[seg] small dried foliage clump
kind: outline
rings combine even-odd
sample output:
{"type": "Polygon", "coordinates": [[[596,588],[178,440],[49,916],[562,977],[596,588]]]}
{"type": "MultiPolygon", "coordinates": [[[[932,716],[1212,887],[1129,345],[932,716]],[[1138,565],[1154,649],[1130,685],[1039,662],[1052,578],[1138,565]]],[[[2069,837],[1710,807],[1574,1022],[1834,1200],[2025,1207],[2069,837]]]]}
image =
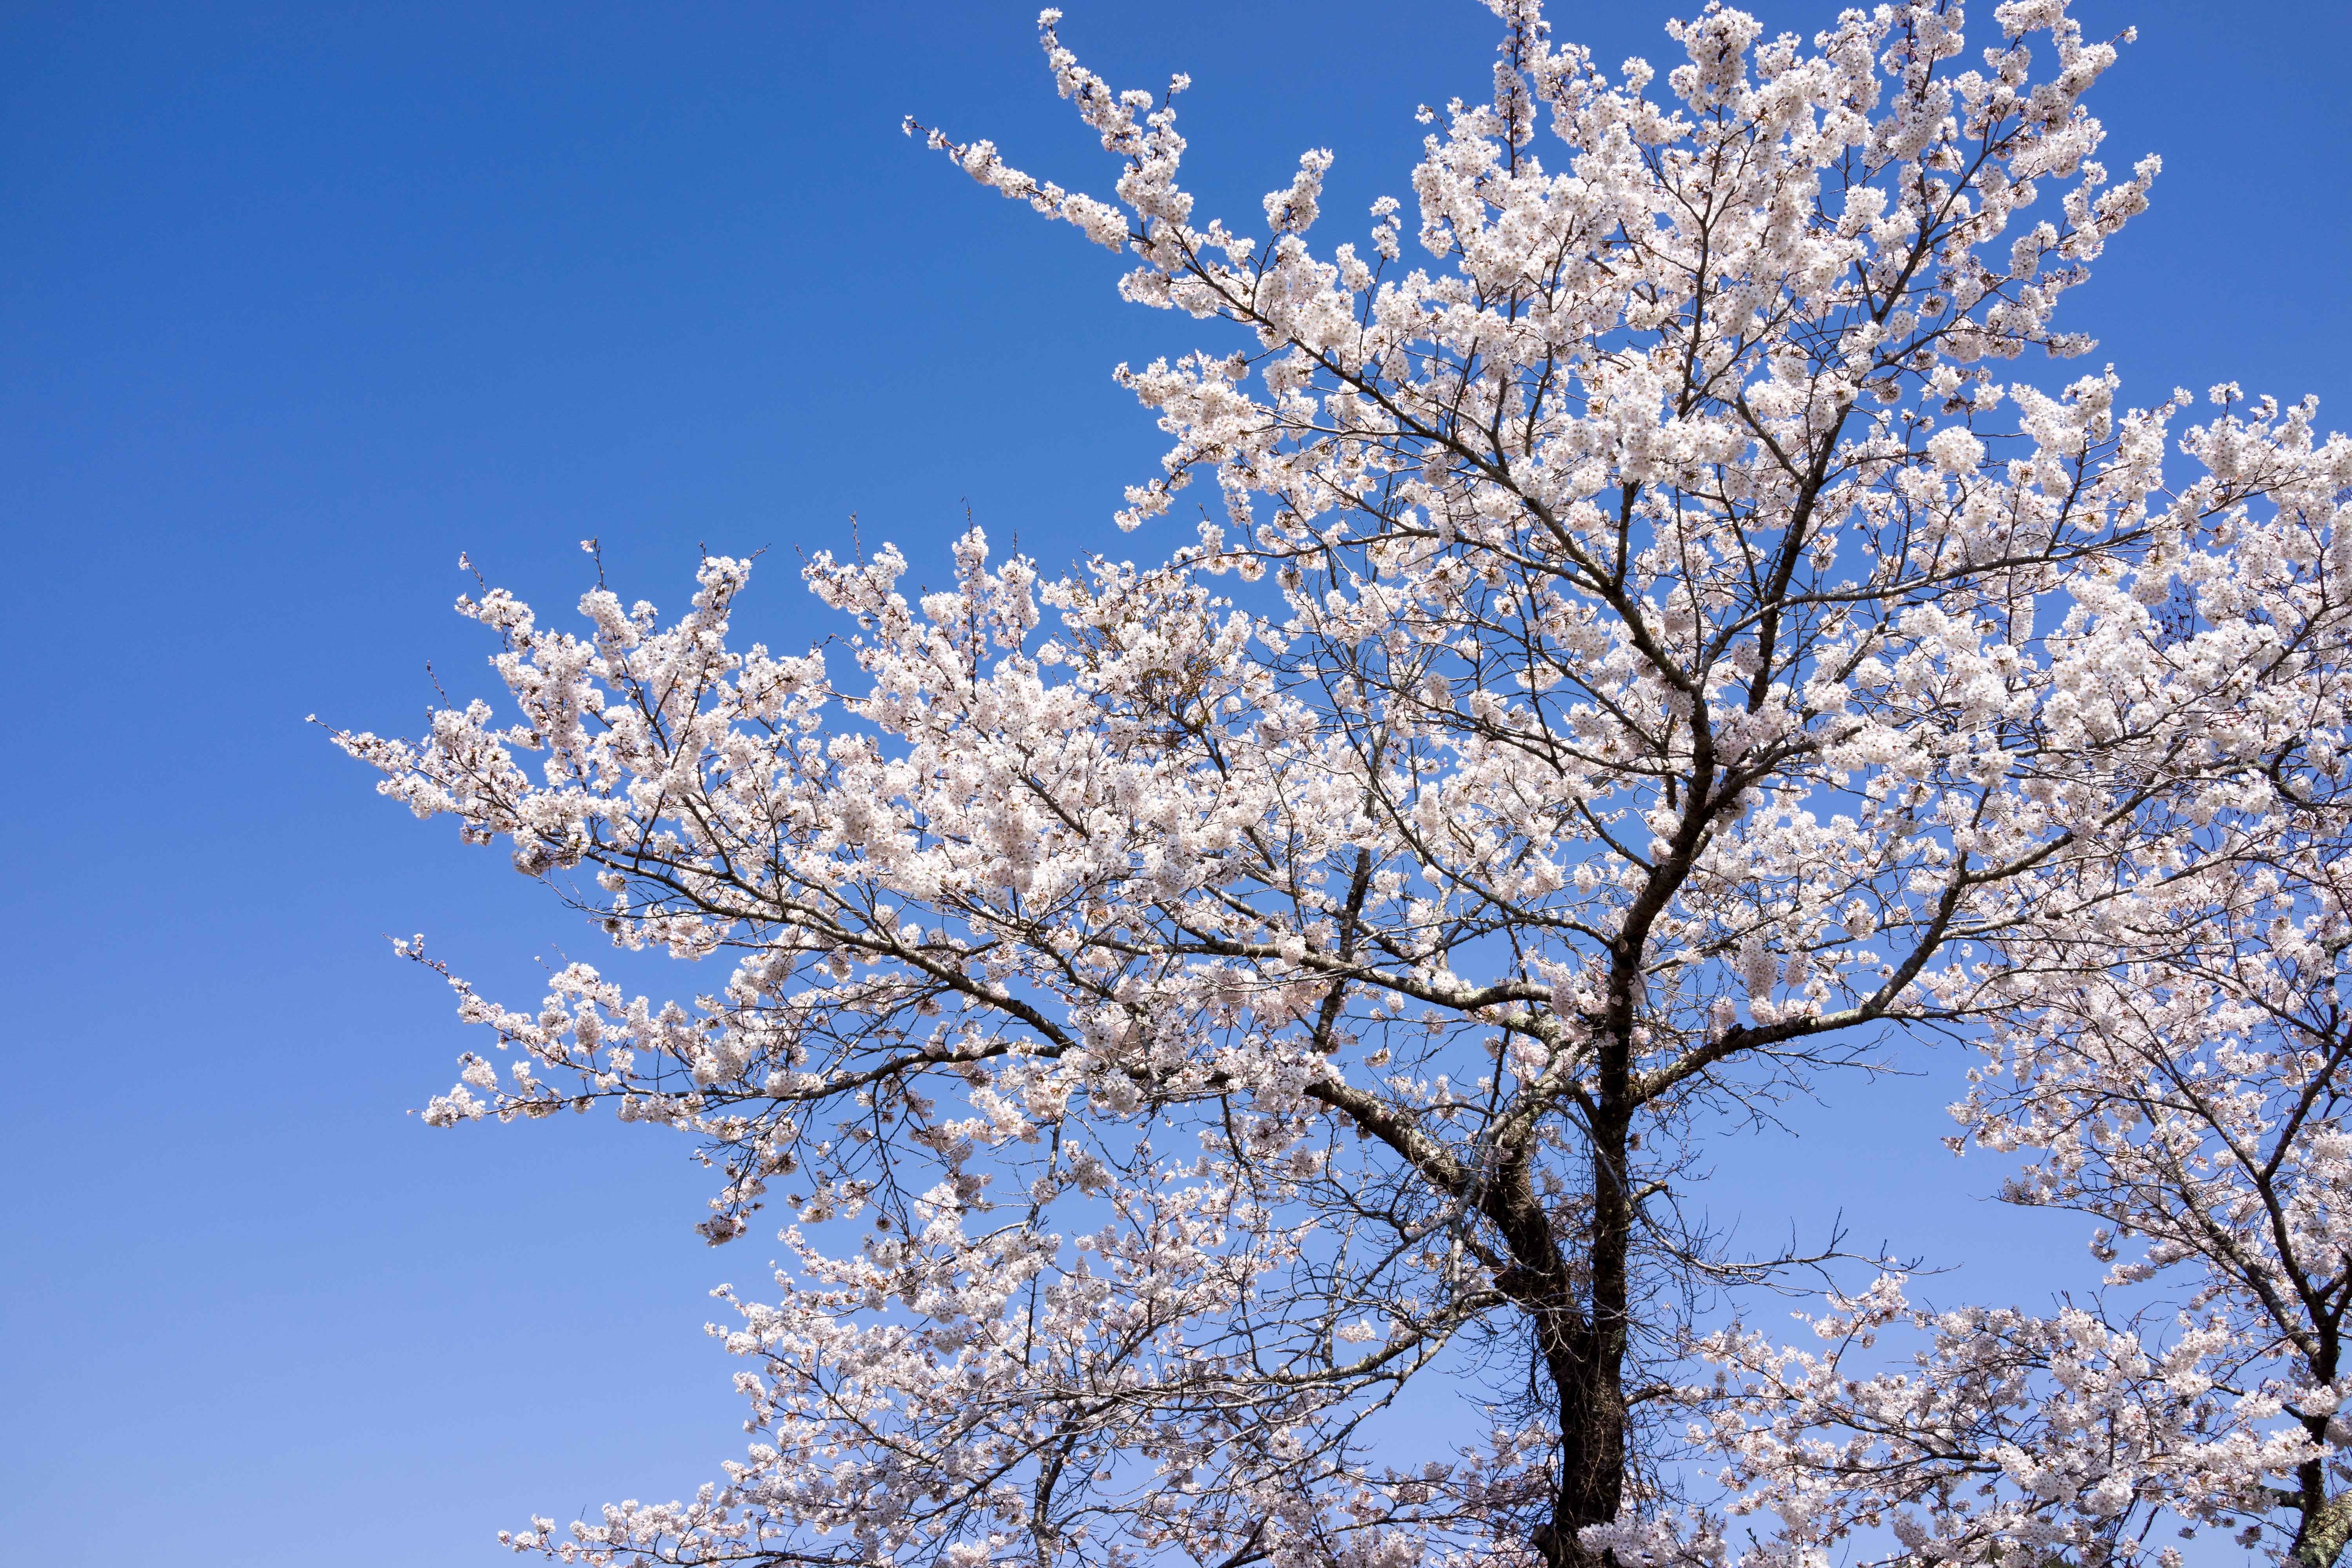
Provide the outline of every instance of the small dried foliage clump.
{"type": "Polygon", "coordinates": [[[1721,6],[1669,29],[1684,58],[1663,75],[1555,42],[1533,0],[1491,0],[1503,33],[1491,98],[1436,112],[1405,203],[1377,202],[1366,244],[1309,245],[1332,155],[1316,150],[1241,227],[1194,215],[1174,96],[1112,89],[1041,26],[1054,80],[1118,165],[1108,201],[1021,174],[992,145],[909,127],[974,178],[1126,258],[1125,297],[1219,324],[1221,342],[1120,375],[1171,438],[1163,473],[1132,488],[1120,522],[1155,531],[1188,485],[1215,489],[1196,534],[1144,568],[1100,558],[1060,578],[963,535],[949,587],[909,597],[897,551],[804,568],[839,637],[807,653],[730,640],[750,563],[712,556],[682,619],[594,588],[574,635],[499,590],[468,599],[517,714],[448,706],[419,742],[337,732],[392,797],[513,854],[625,947],[701,962],[699,995],[660,1003],[575,963],[527,1010],[450,984],[496,1044],[429,1112],[441,1124],[589,1107],[688,1131],[723,1178],[704,1232],[724,1242],[781,1203],[785,1258],[772,1287],[728,1297],[753,1444],[696,1497],[515,1533],[513,1545],[586,1563],[1496,1564],[1920,1563],[2173,1563],[2172,1531],[2218,1527],[2325,1565],[2352,1530],[2336,1408],[2352,1215],[2344,760],[2352,444],[2235,386],[2130,404],[2112,372],[2032,384],[2011,363],[2081,353],[2053,312],[2148,195],[2157,161],[2111,172],[2083,97],[2117,57],[2053,0],[1848,10],[1808,44],[1721,6]],[[2116,1306],[1915,1310],[1892,1273],[1831,1300],[1807,1349],[1693,1307],[1792,1261],[1723,1257],[1692,1224],[1696,1151],[1822,1072],[1954,1031],[1983,1045],[1960,1136],[2028,1159],[2009,1196],[2095,1215],[2116,1306]],[[1433,1368],[1492,1428],[1463,1444],[1376,1417],[1433,1368]]]}

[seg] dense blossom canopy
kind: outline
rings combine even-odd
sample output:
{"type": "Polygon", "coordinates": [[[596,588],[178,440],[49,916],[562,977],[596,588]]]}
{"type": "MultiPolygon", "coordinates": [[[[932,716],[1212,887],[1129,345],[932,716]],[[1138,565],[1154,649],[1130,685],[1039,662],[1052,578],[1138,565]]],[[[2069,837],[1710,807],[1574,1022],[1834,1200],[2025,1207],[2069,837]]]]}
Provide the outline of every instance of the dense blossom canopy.
{"type": "Polygon", "coordinates": [[[1195,220],[1173,97],[1112,89],[1041,26],[1055,82],[1118,163],[1114,201],[1068,191],[909,122],[970,175],[1129,258],[1125,297],[1223,324],[1222,342],[1120,374],[1171,439],[1118,521],[1156,532],[1197,479],[1217,497],[1181,547],[1054,575],[965,534],[947,588],[909,596],[896,550],[804,568],[840,636],[805,653],[730,641],[751,563],[711,556],[680,619],[594,587],[575,636],[496,589],[459,604],[503,641],[494,663],[517,712],[447,706],[419,742],[337,732],[418,816],[449,815],[593,915],[616,944],[705,963],[700,995],[660,1003],[574,963],[528,1011],[453,986],[496,1044],[428,1113],[441,1124],[589,1107],[690,1131],[724,1178],[703,1231],[723,1243],[781,1200],[786,1256],[772,1289],[729,1295],[754,1443],[698,1497],[510,1538],[574,1562],[1317,1564],[1816,1563],[1832,1546],[1913,1563],[2175,1560],[2148,1525],[2240,1528],[2322,1564],[2352,1530],[2334,1412],[2352,1227],[2343,770],[2352,444],[2234,386],[2132,405],[2111,370],[2037,382],[2013,362],[2081,353],[2053,312],[2148,195],[2156,160],[2112,174],[2082,98],[2116,57],[2052,0],[2011,0],[1972,23],[1948,0],[1848,11],[1808,45],[1721,6],[1670,29],[1685,58],[1662,76],[1553,42],[1534,0],[1490,0],[1504,32],[1490,98],[1436,112],[1405,206],[1376,203],[1368,244],[1310,248],[1332,154],[1312,150],[1250,225],[1195,220]],[[1726,1314],[1787,1260],[1725,1258],[1685,1219],[1698,1146],[1824,1069],[1869,1066],[1923,1029],[1982,1045],[1959,1139],[2030,1159],[2011,1196],[2094,1214],[2119,1308],[1914,1310],[1893,1273],[1833,1298],[1801,1350],[1726,1314]],[[1426,1373],[1479,1393],[1484,1439],[1422,1447],[1380,1412],[1426,1373]]]}

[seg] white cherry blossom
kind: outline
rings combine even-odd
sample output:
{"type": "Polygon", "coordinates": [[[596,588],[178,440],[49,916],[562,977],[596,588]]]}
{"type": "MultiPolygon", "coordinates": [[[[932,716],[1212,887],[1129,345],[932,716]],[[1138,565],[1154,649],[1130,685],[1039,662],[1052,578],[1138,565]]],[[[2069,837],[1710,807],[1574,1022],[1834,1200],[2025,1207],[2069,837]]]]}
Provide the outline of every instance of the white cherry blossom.
{"type": "MultiPolygon", "coordinates": [[[[2111,371],[2038,382],[2015,363],[2087,349],[2054,324],[2056,304],[2148,197],[2155,160],[2111,174],[2082,98],[2116,57],[2053,1],[1849,10],[1809,44],[1719,6],[1673,30],[1681,63],[1605,71],[1522,0],[1496,0],[1504,38],[1488,99],[1449,104],[1364,243],[1316,247],[1332,153],[1310,149],[1244,227],[1195,217],[1173,100],[1098,79],[1042,23],[1053,79],[1111,155],[1107,199],[1031,178],[989,142],[921,132],[967,174],[1126,257],[1125,297],[1210,322],[1201,353],[1119,372],[1171,442],[1118,521],[1159,531],[1196,479],[1217,499],[1179,546],[1057,574],[964,534],[946,588],[910,595],[903,556],[814,557],[803,574],[840,635],[803,653],[734,637],[752,564],[713,555],[678,619],[594,587],[567,632],[499,589],[459,603],[497,637],[505,703],[444,707],[420,741],[336,732],[396,801],[494,842],[626,948],[698,962],[690,998],[664,1002],[573,963],[527,1008],[449,983],[488,1038],[430,1120],[530,1119],[596,1104],[689,1133],[721,1176],[704,1233],[724,1243],[781,1209],[785,1256],[771,1287],[727,1292],[753,1443],[696,1498],[515,1534],[515,1546],[589,1563],[1562,1564],[1732,1550],[1721,1522],[1664,1507],[1694,1365],[1689,1303],[1773,1267],[1719,1256],[1681,1219],[1696,1146],[1820,1071],[1870,1063],[1913,1027],[1989,1029],[2008,1065],[1970,1110],[1979,1134],[2052,1151],[2049,1198],[2096,1208],[2140,1167],[2085,1173],[2055,1109],[2108,1092],[2074,1020],[2152,984],[2200,1019],[2244,1005],[2185,977],[2215,962],[2200,921],[2298,831],[2294,792],[2337,777],[2350,445],[2271,403],[2129,402],[2111,371]],[[1405,1453],[1380,1411],[1431,1370],[1486,1394],[1486,1440],[1405,1453]]],[[[2254,1310],[2225,1283],[2161,1344],[2091,1318],[1935,1320],[1937,1377],[1975,1432],[2084,1430],[2152,1406],[2141,1364],[2228,1363],[2254,1310]],[[2105,1382],[2012,1394],[2002,1358],[2105,1382]]],[[[2314,1440],[2204,1391],[2123,1472],[2060,1450],[2021,1458],[1997,1510],[1922,1518],[1922,1559],[2082,1546],[2195,1443],[2250,1446],[2192,1515],[2245,1507],[2244,1478],[2306,1461],[2314,1440]]],[[[1826,1425],[1943,1421],[1916,1399],[1822,1392],[1823,1369],[1736,1330],[1696,1347],[1732,1364],[1712,1431],[1733,1451],[1738,1505],[1778,1509],[1799,1544],[1895,1508],[1804,1446],[1826,1425]]],[[[2315,847],[2279,886],[2319,920],[2315,847]]],[[[2336,1234],[2319,1175],[2294,1237],[2336,1234]]],[[[1898,1317],[1890,1287],[1842,1312],[1898,1317]]]]}

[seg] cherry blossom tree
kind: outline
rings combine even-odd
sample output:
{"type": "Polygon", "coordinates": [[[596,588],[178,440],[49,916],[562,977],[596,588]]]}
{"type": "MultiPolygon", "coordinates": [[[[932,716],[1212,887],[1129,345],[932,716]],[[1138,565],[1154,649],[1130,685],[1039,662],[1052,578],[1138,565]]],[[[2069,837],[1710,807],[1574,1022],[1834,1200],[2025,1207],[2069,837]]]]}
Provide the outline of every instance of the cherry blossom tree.
{"type": "MultiPolygon", "coordinates": [[[[1980,1140],[2048,1152],[2021,1194],[2088,1208],[2213,1276],[2194,1326],[2144,1354],[2259,1380],[2301,1436],[2192,1396],[2180,1433],[2249,1448],[2189,1513],[2245,1508],[2270,1484],[2326,1515],[2320,1318],[2342,1299],[2334,1066],[2285,1019],[2344,947],[2315,802],[2336,776],[2349,445],[2266,401],[2125,403],[2112,372],[2038,386],[1996,369],[2091,346],[2052,325],[2056,302],[2147,198],[2156,162],[2111,176],[2082,97],[2116,58],[2051,0],[2000,5],[1970,57],[1954,3],[1847,12],[1809,46],[1722,7],[1670,30],[1686,58],[1660,79],[1555,43],[1533,0],[1494,0],[1504,36],[1490,97],[1431,113],[1410,239],[1396,199],[1374,205],[1368,244],[1310,248],[1331,153],[1310,150],[1250,231],[1193,217],[1174,96],[1112,89],[1041,26],[1054,80],[1118,165],[1112,201],[1031,178],[987,142],[916,132],[974,178],[1126,257],[1125,297],[1221,324],[1213,347],[1119,374],[1172,440],[1118,521],[1157,531],[1197,478],[1217,491],[1192,534],[1144,567],[1102,556],[1060,575],[964,534],[948,588],[911,593],[897,550],[804,567],[839,636],[804,653],[733,638],[751,563],[710,556],[679,619],[596,584],[575,636],[494,588],[458,605],[497,635],[508,701],[442,708],[420,742],[335,732],[419,816],[453,816],[631,949],[710,965],[692,1001],[658,1002],[576,963],[527,1011],[448,981],[489,1039],[429,1120],[529,1119],[594,1104],[689,1133],[721,1179],[704,1233],[724,1243],[781,1200],[785,1258],[771,1289],[727,1295],[753,1444],[696,1497],[509,1538],[572,1562],[1575,1563],[1734,1551],[1720,1515],[1671,1510],[1686,1420],[1732,1456],[1732,1506],[1780,1510],[1766,1558],[1871,1525],[1960,1477],[1810,1435],[1882,1415],[1743,1328],[1701,1338],[1690,1308],[1790,1260],[1726,1256],[1694,1221],[1697,1153],[1826,1070],[1867,1069],[1912,1034],[1974,1031],[2003,1055],[1967,1111],[1980,1140]],[[1427,1443],[1384,1411],[1431,1378],[1483,1392],[1484,1437],[1427,1443]],[[2228,1100],[2127,1123],[2118,1085],[2227,1057],[2228,1100]],[[2156,1220],[2177,1166],[2253,1203],[2199,1251],[2201,1188],[2156,1220]],[[2255,1124],[2304,1163],[2223,1170],[2209,1151],[2255,1124]],[[2215,935],[2284,898],[2297,935],[2215,935]],[[2134,1030],[2105,1033],[2116,995],[2144,1005],[2134,1030]]],[[[2040,1387],[2077,1328],[1989,1317],[1935,1331],[1970,1430],[2057,1430],[2040,1387]]],[[[2097,1542],[2032,1500],[1903,1522],[1922,1559],[2097,1542]]],[[[1889,1280],[1823,1321],[1847,1339],[1903,1313],[1889,1280]]]]}

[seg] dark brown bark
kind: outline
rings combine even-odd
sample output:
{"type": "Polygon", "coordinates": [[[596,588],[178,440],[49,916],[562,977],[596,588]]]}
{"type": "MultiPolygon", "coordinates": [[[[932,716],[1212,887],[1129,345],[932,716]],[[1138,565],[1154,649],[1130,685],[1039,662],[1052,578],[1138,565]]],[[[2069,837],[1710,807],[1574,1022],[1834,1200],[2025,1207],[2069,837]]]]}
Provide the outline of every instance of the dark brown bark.
{"type": "MultiPolygon", "coordinates": [[[[1559,1467],[1549,1518],[1532,1531],[1532,1542],[1554,1568],[1591,1568],[1608,1560],[1580,1544],[1580,1530],[1616,1519],[1622,1502],[1626,1472],[1628,1406],[1624,1392],[1633,1210],[1623,1178],[1631,1132],[1631,1109],[1621,1093],[1606,1103],[1591,1131],[1591,1162],[1594,1189],[1593,1225],[1585,1247],[1583,1289],[1529,1183],[1524,1158],[1507,1166],[1482,1205],[1508,1250],[1512,1266],[1498,1276],[1496,1284],[1531,1316],[1536,1352],[1553,1393],[1559,1441],[1559,1467]]],[[[1629,1052],[1604,1052],[1604,1077],[1625,1086],[1629,1052]]]]}

